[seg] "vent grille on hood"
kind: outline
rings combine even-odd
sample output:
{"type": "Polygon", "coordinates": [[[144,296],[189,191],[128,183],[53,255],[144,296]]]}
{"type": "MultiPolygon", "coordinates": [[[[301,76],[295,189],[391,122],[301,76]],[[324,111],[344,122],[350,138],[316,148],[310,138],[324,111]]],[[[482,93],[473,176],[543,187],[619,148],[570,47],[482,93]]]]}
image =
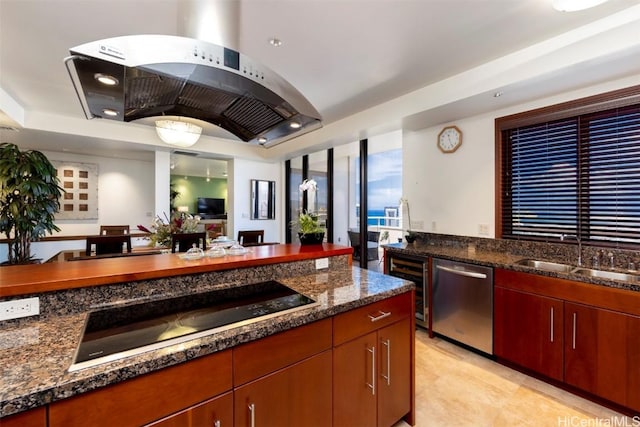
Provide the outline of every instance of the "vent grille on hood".
{"type": "Polygon", "coordinates": [[[278,75],[235,51],[203,41],[173,36],[125,36],[85,44],[71,49],[71,56],[65,60],[87,118],[96,117],[127,122],[154,116],[183,116],[202,120],[225,129],[244,141],[256,141],[264,138],[269,146],[321,127],[320,115],[299,92],[278,75]],[[113,76],[119,83],[109,86],[98,82],[97,75],[113,76]],[[116,116],[108,115],[105,111],[117,112],[116,116]],[[290,125],[295,122],[301,126],[297,129],[290,125]]]}

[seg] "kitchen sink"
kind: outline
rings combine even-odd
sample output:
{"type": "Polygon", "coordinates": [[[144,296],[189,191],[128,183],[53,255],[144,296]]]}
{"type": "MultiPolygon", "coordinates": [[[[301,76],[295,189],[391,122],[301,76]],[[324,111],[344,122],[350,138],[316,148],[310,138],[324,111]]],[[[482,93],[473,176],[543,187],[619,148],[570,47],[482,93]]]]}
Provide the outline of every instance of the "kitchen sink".
{"type": "Polygon", "coordinates": [[[640,276],[632,274],[610,271],[593,269],[585,268],[577,268],[572,272],[576,274],[592,277],[623,281],[628,282],[636,282],[639,280],[640,276]]]}
{"type": "Polygon", "coordinates": [[[536,269],[554,272],[563,272],[568,273],[575,269],[575,266],[565,264],[546,261],[531,259],[523,259],[515,262],[515,264],[523,266],[535,268],[536,269]]]}

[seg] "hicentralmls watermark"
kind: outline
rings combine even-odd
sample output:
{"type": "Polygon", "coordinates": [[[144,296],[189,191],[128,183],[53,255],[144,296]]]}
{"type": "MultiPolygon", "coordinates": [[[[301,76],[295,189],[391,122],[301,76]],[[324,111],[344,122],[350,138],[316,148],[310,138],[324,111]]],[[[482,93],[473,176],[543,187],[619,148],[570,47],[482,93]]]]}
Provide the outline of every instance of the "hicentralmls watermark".
{"type": "Polygon", "coordinates": [[[615,416],[607,418],[585,418],[578,416],[565,416],[563,417],[558,417],[558,427],[640,427],[640,416],[629,417],[619,416],[615,416]]]}

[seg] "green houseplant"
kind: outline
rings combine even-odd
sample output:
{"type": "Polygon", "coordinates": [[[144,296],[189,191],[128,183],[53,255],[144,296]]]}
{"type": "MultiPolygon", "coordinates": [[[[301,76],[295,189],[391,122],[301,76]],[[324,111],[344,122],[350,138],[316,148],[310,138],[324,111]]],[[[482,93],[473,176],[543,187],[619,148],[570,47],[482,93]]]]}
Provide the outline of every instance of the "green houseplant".
{"type": "MultiPolygon", "coordinates": [[[[325,230],[320,224],[317,215],[309,211],[309,209],[303,209],[302,211],[296,220],[291,222],[291,228],[297,228],[300,242],[302,245],[315,244],[319,244],[323,243],[325,230]]],[[[317,184],[315,180],[311,179],[306,179],[299,187],[301,193],[307,192],[308,197],[307,202],[308,206],[313,206],[317,189],[317,184]]]]}
{"type": "Polygon", "coordinates": [[[55,168],[41,152],[33,150],[21,151],[15,144],[3,143],[0,146],[0,233],[4,233],[9,241],[8,246],[8,264],[21,264],[33,262],[30,250],[30,244],[49,233],[60,230],[54,223],[54,216],[60,207],[59,198],[64,190],[60,187],[55,168]]]}

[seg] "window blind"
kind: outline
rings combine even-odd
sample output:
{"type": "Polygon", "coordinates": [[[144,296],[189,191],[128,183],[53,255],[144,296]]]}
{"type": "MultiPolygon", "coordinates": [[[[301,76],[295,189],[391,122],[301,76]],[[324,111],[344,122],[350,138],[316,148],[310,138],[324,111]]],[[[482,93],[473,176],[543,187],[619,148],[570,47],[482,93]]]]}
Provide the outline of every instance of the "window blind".
{"type": "Polygon", "coordinates": [[[561,234],[577,235],[584,241],[640,243],[640,105],[605,111],[509,129],[503,131],[502,157],[502,238],[544,240],[559,238],[561,234]]]}

